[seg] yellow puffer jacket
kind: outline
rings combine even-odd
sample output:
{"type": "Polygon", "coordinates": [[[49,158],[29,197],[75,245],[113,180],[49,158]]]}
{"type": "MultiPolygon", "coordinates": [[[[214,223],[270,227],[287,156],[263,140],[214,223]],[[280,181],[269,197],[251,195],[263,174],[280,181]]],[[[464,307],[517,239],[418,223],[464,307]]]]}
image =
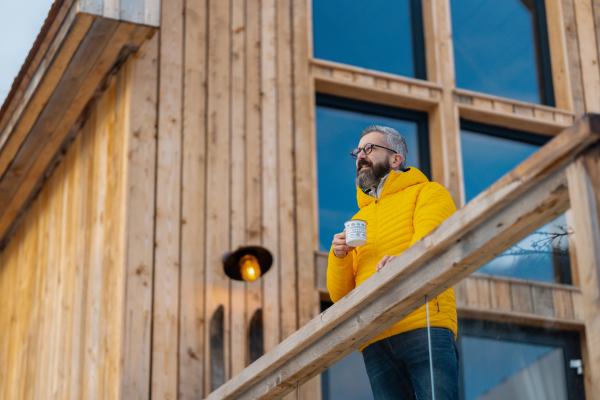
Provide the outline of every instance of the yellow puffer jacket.
{"type": "MultiPolygon", "coordinates": [[[[360,210],[353,218],[367,221],[367,243],[350,252],[343,258],[336,257],[331,249],[329,256],[327,275],[327,285],[332,301],[336,302],[375,273],[376,264],[386,255],[399,255],[414,243],[431,231],[457,210],[447,190],[437,183],[428,181],[424,174],[412,166],[407,172],[390,171],[378,200],[357,189],[357,199],[360,210]]],[[[457,330],[457,318],[454,291],[450,288],[429,302],[430,326],[450,328],[456,337],[457,330]]],[[[361,351],[371,343],[387,337],[427,326],[425,305],[402,320],[359,349],[361,351]]]]}

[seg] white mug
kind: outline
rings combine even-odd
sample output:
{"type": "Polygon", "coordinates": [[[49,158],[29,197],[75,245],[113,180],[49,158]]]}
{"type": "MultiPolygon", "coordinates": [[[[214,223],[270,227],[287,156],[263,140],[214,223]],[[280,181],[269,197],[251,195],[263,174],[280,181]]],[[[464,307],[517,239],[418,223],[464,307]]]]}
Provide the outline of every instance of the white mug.
{"type": "Polygon", "coordinates": [[[367,222],[363,220],[354,219],[356,220],[351,220],[344,223],[345,228],[346,240],[346,245],[353,247],[358,247],[363,245],[367,243],[367,230],[366,228],[367,222]]]}

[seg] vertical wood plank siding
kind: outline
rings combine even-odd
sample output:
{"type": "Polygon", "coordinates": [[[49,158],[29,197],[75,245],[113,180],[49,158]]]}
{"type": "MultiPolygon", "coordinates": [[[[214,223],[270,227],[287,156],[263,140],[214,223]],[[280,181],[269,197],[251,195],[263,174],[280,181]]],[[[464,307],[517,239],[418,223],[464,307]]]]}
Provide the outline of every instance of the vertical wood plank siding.
{"type": "MultiPolygon", "coordinates": [[[[141,296],[138,300],[149,309],[148,275],[151,267],[152,242],[139,236],[127,238],[130,233],[141,234],[135,229],[127,231],[126,215],[132,204],[126,201],[132,188],[143,189],[148,182],[153,185],[153,169],[143,169],[149,180],[132,182],[137,174],[128,175],[129,167],[138,169],[140,147],[151,146],[154,136],[152,118],[155,108],[151,89],[146,103],[139,104],[136,113],[131,114],[130,102],[139,100],[140,92],[131,92],[131,83],[137,79],[150,78],[150,87],[156,82],[148,55],[144,50],[127,63],[119,74],[109,80],[108,86],[62,160],[55,169],[30,207],[23,223],[0,255],[0,319],[3,327],[0,331],[1,364],[0,369],[0,398],[38,399],[61,398],[70,399],[107,398],[122,398],[123,388],[134,387],[137,393],[149,393],[148,357],[138,363],[140,357],[149,355],[148,339],[149,315],[138,316],[145,322],[132,328],[133,317],[125,313],[143,312],[144,306],[135,306],[135,312],[127,308],[129,296],[141,296]],[[145,253],[145,284],[140,285],[126,275],[130,268],[129,262],[139,263],[145,253]],[[135,137],[149,137],[149,143],[135,144],[135,137]],[[124,372],[131,368],[131,363],[135,364],[136,374],[124,372]],[[131,76],[140,71],[140,76],[131,76]]],[[[143,221],[154,225],[152,213],[143,221]]],[[[139,202],[134,206],[143,211],[149,209],[139,202]]]]}

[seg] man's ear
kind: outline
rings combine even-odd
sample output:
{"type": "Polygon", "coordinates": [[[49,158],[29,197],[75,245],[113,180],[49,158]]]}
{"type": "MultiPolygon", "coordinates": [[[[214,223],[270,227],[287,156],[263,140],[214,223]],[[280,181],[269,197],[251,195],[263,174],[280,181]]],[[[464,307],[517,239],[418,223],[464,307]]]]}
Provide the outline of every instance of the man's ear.
{"type": "Polygon", "coordinates": [[[402,156],[399,154],[394,154],[394,160],[392,163],[392,169],[397,170],[400,166],[402,163],[402,156]]]}

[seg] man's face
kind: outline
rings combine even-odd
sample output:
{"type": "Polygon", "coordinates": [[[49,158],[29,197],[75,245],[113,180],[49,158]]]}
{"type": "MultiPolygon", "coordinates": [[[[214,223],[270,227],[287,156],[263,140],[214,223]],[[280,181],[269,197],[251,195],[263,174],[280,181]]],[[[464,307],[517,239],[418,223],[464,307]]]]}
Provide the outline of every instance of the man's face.
{"type": "MultiPolygon", "coordinates": [[[[388,150],[377,147],[374,147],[368,156],[362,150],[356,161],[357,172],[356,177],[356,185],[360,188],[364,190],[378,185],[381,179],[391,171],[391,157],[392,153],[388,150]]],[[[388,147],[383,139],[384,135],[379,132],[372,132],[362,137],[358,147],[363,148],[368,143],[388,147]]]]}

